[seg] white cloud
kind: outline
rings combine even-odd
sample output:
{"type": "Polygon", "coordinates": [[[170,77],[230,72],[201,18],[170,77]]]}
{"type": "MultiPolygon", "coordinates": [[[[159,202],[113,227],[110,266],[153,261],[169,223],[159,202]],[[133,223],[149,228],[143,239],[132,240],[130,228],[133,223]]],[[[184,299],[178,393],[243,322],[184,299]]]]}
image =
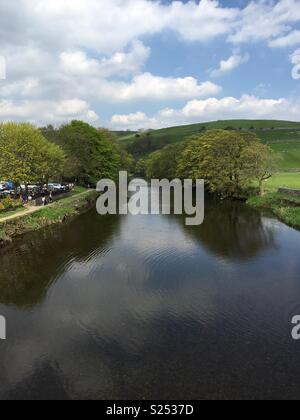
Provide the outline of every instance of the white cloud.
{"type": "Polygon", "coordinates": [[[299,0],[280,0],[275,3],[272,1],[258,0],[256,1],[251,1],[240,13],[239,18],[235,21],[232,32],[227,39],[231,42],[236,43],[267,41],[271,41],[288,34],[291,30],[291,24],[300,21],[300,4],[299,0]]]}
{"type": "Polygon", "coordinates": [[[88,57],[87,53],[82,51],[70,52],[63,52],[56,56],[40,51],[36,48],[30,48],[26,50],[20,48],[15,51],[6,51],[8,67],[8,77],[5,83],[0,83],[0,94],[3,98],[16,100],[24,98],[38,100],[46,99],[61,100],[76,96],[89,101],[93,99],[101,103],[108,102],[121,102],[143,100],[151,101],[181,99],[188,99],[196,97],[203,97],[217,94],[222,88],[211,82],[207,81],[202,83],[191,77],[176,78],[156,76],[150,73],[140,73],[139,71],[150,54],[150,49],[146,47],[140,42],[134,42],[129,52],[119,52],[114,54],[109,58],[97,59],[88,57]],[[131,79],[124,81],[120,80],[121,75],[132,75],[131,79]],[[118,76],[118,79],[113,79],[113,76],[118,76]]]}
{"type": "Polygon", "coordinates": [[[201,0],[198,5],[195,1],[190,1],[186,3],[175,1],[170,5],[167,13],[168,17],[166,21],[166,28],[170,28],[180,34],[185,39],[189,41],[199,41],[203,42],[217,37],[221,35],[225,35],[231,33],[231,24],[239,17],[239,9],[230,7],[222,7],[218,1],[214,0],[201,0]]]}
{"type": "Polygon", "coordinates": [[[39,88],[39,79],[31,78],[29,77],[24,79],[10,83],[7,83],[0,85],[0,96],[2,97],[6,97],[23,96],[21,97],[33,96],[35,91],[36,92],[39,88]]]}
{"type": "MultiPolygon", "coordinates": [[[[21,112],[20,107],[24,105],[24,114],[29,118],[34,118],[39,108],[29,112],[33,104],[40,105],[42,110],[40,121],[45,114],[45,122],[53,117],[62,118],[57,112],[57,105],[78,98],[87,104],[91,102],[97,107],[107,103],[124,103],[132,101],[167,101],[197,99],[218,94],[222,88],[213,83],[200,81],[193,77],[163,77],[151,73],[143,68],[149,57],[151,51],[143,42],[151,35],[172,31],[184,41],[204,43],[222,37],[228,42],[234,44],[263,41],[272,46],[296,45],[299,32],[292,26],[300,20],[300,0],[251,0],[246,8],[226,6],[217,0],[175,1],[170,2],[142,0],[46,0],[12,0],[0,2],[0,54],[6,57],[7,77],[5,81],[0,80],[0,96],[2,100],[2,119],[8,113],[3,111],[10,104],[9,118],[18,118],[21,112]],[[47,115],[45,105],[49,105],[50,109],[47,115]]],[[[235,52],[228,60],[221,61],[219,68],[212,75],[221,75],[234,69],[249,58],[235,52]]],[[[96,119],[89,108],[83,112],[84,118],[96,119]]]]}
{"type": "Polygon", "coordinates": [[[122,50],[133,41],[139,39],[144,36],[159,33],[165,30],[172,30],[181,36],[184,40],[205,42],[221,36],[228,36],[228,40],[235,43],[264,40],[270,41],[288,34],[291,30],[291,24],[300,20],[299,0],[279,0],[276,4],[272,1],[260,0],[250,1],[247,7],[243,8],[224,6],[217,0],[175,1],[165,5],[161,1],[139,0],[71,0],[12,0],[0,3],[0,47],[8,44],[16,46],[25,45],[38,47],[48,51],[80,51],[86,49],[109,55],[122,50]]]}
{"type": "Polygon", "coordinates": [[[219,99],[215,98],[211,98],[203,100],[194,100],[190,101],[181,109],[174,109],[168,108],[162,110],[153,117],[147,117],[144,113],[140,121],[136,121],[132,118],[127,119],[127,115],[119,116],[114,116],[111,121],[111,127],[120,129],[159,128],[169,126],[205,122],[214,120],[225,119],[275,119],[298,120],[300,113],[300,101],[295,101],[282,98],[278,99],[261,99],[255,96],[244,95],[240,98],[226,97],[219,99]]]}
{"type": "Polygon", "coordinates": [[[220,99],[212,98],[205,100],[194,100],[189,102],[181,111],[182,115],[188,118],[199,118],[202,120],[207,114],[210,118],[214,118],[218,116],[223,119],[232,118],[264,118],[268,116],[274,116],[278,115],[278,109],[282,110],[282,108],[288,105],[287,101],[284,99],[260,99],[254,96],[243,95],[240,99],[232,97],[227,97],[220,99]]]}
{"type": "Polygon", "coordinates": [[[287,35],[276,39],[269,42],[269,46],[274,48],[283,47],[287,47],[294,46],[298,44],[300,44],[300,31],[298,30],[294,30],[287,35]]]}
{"type": "Polygon", "coordinates": [[[134,77],[132,83],[114,82],[108,82],[105,84],[100,83],[98,94],[103,97],[104,96],[111,100],[120,101],[153,100],[167,100],[186,99],[194,97],[203,97],[218,93],[221,91],[221,87],[211,82],[198,83],[196,79],[191,77],[181,78],[167,78],[155,76],[150,73],[145,73],[134,77]]]}
{"type": "Polygon", "coordinates": [[[110,54],[126,47],[130,42],[143,36],[158,33],[166,29],[175,30],[183,39],[205,41],[230,32],[231,24],[238,16],[239,12],[238,8],[222,7],[216,0],[201,0],[199,4],[193,1],[185,3],[178,1],[166,5],[159,1],[135,0],[67,0],[10,0],[9,5],[5,2],[0,2],[0,38],[8,40],[7,36],[10,35],[10,42],[19,45],[35,39],[37,43],[61,49],[67,47],[93,49],[101,53],[110,54]]]}
{"type": "Polygon", "coordinates": [[[234,54],[226,60],[221,60],[218,69],[212,71],[211,73],[211,77],[218,77],[230,72],[242,65],[248,62],[250,58],[249,54],[242,55],[238,52],[234,52],[234,54]]]}
{"type": "Polygon", "coordinates": [[[116,75],[124,75],[137,73],[142,67],[150,56],[151,48],[146,47],[139,41],[132,42],[132,48],[128,53],[120,52],[115,53],[109,58],[104,58],[100,60],[88,57],[86,53],[82,51],[70,52],[65,52],[61,53],[60,58],[62,69],[62,71],[71,76],[83,76],[90,77],[92,76],[101,78],[116,75]]]}
{"type": "Polygon", "coordinates": [[[152,124],[156,125],[156,123],[155,119],[152,119],[148,117],[145,113],[141,112],[136,112],[138,113],[134,113],[125,115],[115,115],[113,116],[111,121],[113,126],[116,127],[120,127],[122,130],[125,126],[127,130],[131,128],[135,129],[144,128],[149,128],[153,125],[152,124]]]}
{"type": "Polygon", "coordinates": [[[90,108],[89,104],[82,100],[75,98],[76,99],[66,100],[56,102],[52,101],[32,101],[26,100],[17,102],[5,100],[0,101],[0,119],[6,121],[14,119],[15,120],[28,120],[37,124],[62,122],[66,122],[72,119],[80,119],[92,123],[97,121],[100,117],[90,108]]]}

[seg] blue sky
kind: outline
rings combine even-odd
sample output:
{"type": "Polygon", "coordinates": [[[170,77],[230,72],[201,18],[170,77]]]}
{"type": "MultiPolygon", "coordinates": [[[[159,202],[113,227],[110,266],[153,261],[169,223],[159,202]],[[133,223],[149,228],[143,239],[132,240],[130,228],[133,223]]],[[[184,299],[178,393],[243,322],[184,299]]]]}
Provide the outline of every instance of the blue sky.
{"type": "Polygon", "coordinates": [[[300,0],[226,0],[171,1],[167,0],[79,0],[61,2],[57,0],[13,0],[0,3],[0,63],[6,62],[5,69],[0,67],[0,120],[28,120],[40,125],[64,123],[77,117],[95,125],[119,129],[153,128],[227,118],[271,118],[291,120],[300,120],[300,0]]]}

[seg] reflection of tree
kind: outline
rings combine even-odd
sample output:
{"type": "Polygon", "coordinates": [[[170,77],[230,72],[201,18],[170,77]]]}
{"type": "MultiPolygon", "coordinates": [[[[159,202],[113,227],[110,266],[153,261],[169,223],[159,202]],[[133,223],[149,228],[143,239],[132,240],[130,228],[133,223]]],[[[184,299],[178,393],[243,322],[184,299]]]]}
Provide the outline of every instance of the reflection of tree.
{"type": "Polygon", "coordinates": [[[121,219],[113,216],[101,217],[94,211],[81,216],[68,225],[51,228],[28,234],[16,241],[13,246],[1,251],[0,260],[0,304],[13,304],[19,306],[30,306],[38,304],[44,297],[50,284],[55,281],[59,274],[71,260],[84,260],[95,251],[103,249],[114,234],[118,231],[121,219]]]}
{"type": "Polygon", "coordinates": [[[42,365],[35,366],[30,376],[24,378],[11,390],[5,393],[0,398],[6,400],[68,400],[69,398],[62,372],[61,373],[57,365],[44,362],[42,365]]]}
{"type": "Polygon", "coordinates": [[[216,202],[212,200],[206,200],[205,207],[205,220],[203,225],[190,228],[185,228],[185,233],[200,241],[203,246],[215,255],[223,257],[232,260],[244,260],[252,258],[267,250],[275,247],[275,241],[273,231],[263,223],[261,213],[246,206],[239,203],[231,202],[216,202]]]}

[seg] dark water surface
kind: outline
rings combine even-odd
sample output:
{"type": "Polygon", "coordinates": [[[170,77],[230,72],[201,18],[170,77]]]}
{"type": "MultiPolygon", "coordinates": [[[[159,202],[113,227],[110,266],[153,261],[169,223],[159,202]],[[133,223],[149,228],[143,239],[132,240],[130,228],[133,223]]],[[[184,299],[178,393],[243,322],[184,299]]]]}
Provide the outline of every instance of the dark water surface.
{"type": "Polygon", "coordinates": [[[7,341],[0,341],[0,399],[151,399],[300,398],[300,343],[291,340],[291,319],[300,309],[300,233],[265,215],[240,205],[208,203],[205,224],[196,228],[185,228],[183,216],[145,216],[99,217],[94,210],[65,226],[27,235],[8,249],[0,251],[0,313],[7,318],[7,341]]]}

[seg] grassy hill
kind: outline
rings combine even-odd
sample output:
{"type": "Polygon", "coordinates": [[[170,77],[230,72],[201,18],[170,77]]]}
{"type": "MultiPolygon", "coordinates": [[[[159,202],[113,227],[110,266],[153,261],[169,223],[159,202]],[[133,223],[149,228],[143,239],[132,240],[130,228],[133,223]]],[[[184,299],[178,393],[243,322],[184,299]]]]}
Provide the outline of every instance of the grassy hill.
{"type": "Polygon", "coordinates": [[[277,121],[269,120],[228,120],[173,127],[141,133],[128,131],[124,132],[120,131],[115,133],[121,143],[137,158],[142,157],[169,144],[178,142],[194,134],[203,133],[204,130],[217,129],[225,129],[248,130],[256,133],[264,143],[268,145],[282,156],[281,169],[285,171],[300,170],[300,122],[277,121]]]}

